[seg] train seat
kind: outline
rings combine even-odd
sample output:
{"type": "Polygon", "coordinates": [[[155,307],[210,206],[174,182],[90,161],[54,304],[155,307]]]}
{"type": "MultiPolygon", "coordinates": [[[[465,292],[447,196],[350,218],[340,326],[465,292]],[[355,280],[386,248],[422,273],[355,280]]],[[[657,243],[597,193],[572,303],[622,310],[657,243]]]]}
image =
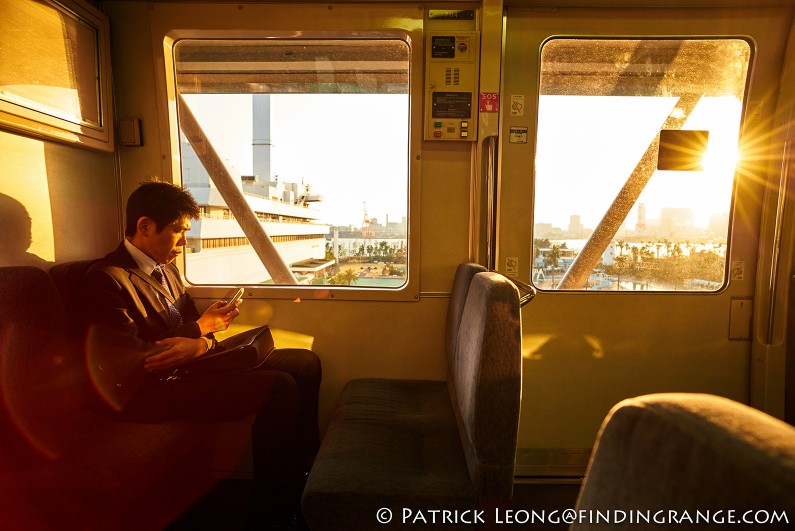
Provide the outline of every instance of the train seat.
{"type": "MultiPolygon", "coordinates": [[[[634,523],[661,510],[667,524],[670,512],[675,511],[680,521],[695,523],[699,512],[703,515],[710,514],[713,520],[699,523],[706,528],[729,520],[729,510],[738,523],[747,523],[743,518],[759,519],[760,527],[789,529],[793,523],[778,519],[785,510],[789,519],[795,514],[795,428],[755,409],[725,398],[704,394],[668,393],[643,396],[622,401],[613,408],[603,423],[577,503],[577,510],[614,514],[616,510],[623,511],[627,522],[631,510],[634,523]]],[[[575,521],[571,528],[576,531],[590,529],[614,529],[614,522],[594,518],[575,521]]]]}
{"type": "Polygon", "coordinates": [[[0,377],[2,381],[2,406],[0,412],[0,521],[14,529],[139,529],[163,527],[213,485],[209,467],[215,427],[207,423],[169,422],[154,424],[124,423],[101,414],[86,373],[83,355],[84,338],[73,326],[73,319],[79,312],[70,293],[88,262],[56,265],[50,274],[36,267],[0,267],[0,377]],[[58,278],[62,291],[58,290],[52,278],[58,278]]]}
{"type": "Polygon", "coordinates": [[[507,279],[474,264],[462,264],[457,268],[448,309],[445,334],[448,376],[446,381],[380,379],[376,378],[352,380],[344,389],[307,482],[302,499],[303,514],[312,530],[394,528],[423,522],[427,515],[405,515],[404,510],[466,510],[512,497],[513,478],[521,387],[521,337],[518,292],[507,279]]]}

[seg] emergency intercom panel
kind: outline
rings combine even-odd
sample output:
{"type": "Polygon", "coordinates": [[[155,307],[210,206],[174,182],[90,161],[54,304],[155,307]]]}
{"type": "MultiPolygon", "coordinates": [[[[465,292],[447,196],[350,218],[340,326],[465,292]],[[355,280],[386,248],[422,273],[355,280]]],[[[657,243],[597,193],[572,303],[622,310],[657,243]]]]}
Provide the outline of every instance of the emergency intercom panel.
{"type": "Polygon", "coordinates": [[[427,35],[426,49],[425,104],[425,140],[458,140],[473,141],[477,139],[479,48],[480,34],[476,31],[434,31],[427,35]]]}

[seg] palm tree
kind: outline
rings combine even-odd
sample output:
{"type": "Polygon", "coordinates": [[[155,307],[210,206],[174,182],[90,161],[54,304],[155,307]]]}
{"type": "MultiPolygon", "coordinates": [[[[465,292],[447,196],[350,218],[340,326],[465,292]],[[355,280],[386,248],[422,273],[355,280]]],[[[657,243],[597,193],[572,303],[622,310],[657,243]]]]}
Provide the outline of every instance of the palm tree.
{"type": "Polygon", "coordinates": [[[357,274],[355,270],[351,269],[347,269],[341,271],[335,275],[329,280],[329,284],[340,285],[349,285],[355,284],[357,278],[357,274]]]}
{"type": "Polygon", "coordinates": [[[557,269],[558,265],[561,255],[561,246],[556,244],[551,247],[544,260],[545,265],[549,266],[553,271],[557,269]]]}
{"type": "Polygon", "coordinates": [[[386,258],[388,255],[388,246],[389,246],[388,242],[382,240],[378,244],[378,251],[379,255],[383,258],[386,258]]]}

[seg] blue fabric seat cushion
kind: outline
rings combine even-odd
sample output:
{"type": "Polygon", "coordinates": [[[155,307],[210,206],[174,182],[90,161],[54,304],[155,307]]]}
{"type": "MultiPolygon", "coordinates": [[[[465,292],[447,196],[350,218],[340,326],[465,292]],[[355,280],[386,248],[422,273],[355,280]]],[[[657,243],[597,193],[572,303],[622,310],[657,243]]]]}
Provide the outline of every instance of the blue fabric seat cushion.
{"type": "Polygon", "coordinates": [[[382,526],[375,520],[378,508],[388,508],[394,512],[393,524],[400,524],[403,508],[414,510],[442,509],[465,510],[474,507],[476,497],[468,472],[445,381],[374,379],[360,379],[349,382],[342,393],[340,402],[322,444],[323,459],[316,462],[304,492],[304,509],[315,513],[307,516],[314,523],[327,518],[323,526],[334,527],[334,518],[339,517],[336,523],[369,522],[371,527],[382,526]]]}

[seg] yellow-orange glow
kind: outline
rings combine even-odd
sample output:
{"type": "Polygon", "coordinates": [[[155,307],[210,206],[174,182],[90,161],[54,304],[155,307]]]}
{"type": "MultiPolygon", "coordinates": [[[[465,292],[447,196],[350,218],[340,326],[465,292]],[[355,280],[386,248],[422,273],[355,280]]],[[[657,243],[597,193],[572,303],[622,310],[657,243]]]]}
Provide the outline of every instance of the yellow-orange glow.
{"type": "Polygon", "coordinates": [[[711,105],[705,105],[697,110],[688,122],[688,129],[694,129],[695,124],[705,123],[710,131],[710,138],[707,146],[707,150],[702,159],[705,172],[724,174],[733,174],[739,159],[738,137],[741,113],[741,104],[734,96],[711,98],[711,105]]]}

